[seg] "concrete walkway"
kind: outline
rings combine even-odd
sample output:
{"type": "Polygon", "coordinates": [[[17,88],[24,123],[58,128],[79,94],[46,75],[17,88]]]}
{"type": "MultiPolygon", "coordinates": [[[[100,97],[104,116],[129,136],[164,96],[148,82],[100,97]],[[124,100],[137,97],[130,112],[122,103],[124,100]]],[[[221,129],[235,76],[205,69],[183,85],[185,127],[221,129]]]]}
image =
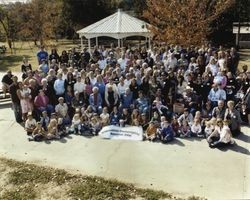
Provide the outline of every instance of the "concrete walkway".
{"type": "Polygon", "coordinates": [[[196,139],[177,139],[172,144],[164,145],[160,143],[139,142],[127,141],[114,141],[106,140],[96,137],[92,138],[88,138],[72,135],[59,141],[52,141],[48,143],[43,142],[39,143],[27,141],[27,137],[22,127],[13,121],[13,114],[10,108],[5,108],[0,110],[0,156],[33,163],[65,169],[89,175],[93,175],[117,179],[125,182],[134,183],[136,186],[157,189],[161,189],[165,191],[181,197],[186,197],[191,195],[195,195],[212,199],[250,199],[250,155],[249,150],[250,144],[250,133],[249,128],[243,128],[244,135],[237,139],[235,147],[227,150],[209,149],[205,140],[199,141],[196,139]]]}

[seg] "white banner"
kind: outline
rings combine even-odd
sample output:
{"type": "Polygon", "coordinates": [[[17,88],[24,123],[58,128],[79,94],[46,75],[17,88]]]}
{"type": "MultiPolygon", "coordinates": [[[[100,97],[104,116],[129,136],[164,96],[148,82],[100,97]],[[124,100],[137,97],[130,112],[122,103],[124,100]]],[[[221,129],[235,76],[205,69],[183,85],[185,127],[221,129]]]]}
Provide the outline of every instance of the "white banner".
{"type": "Polygon", "coordinates": [[[110,126],[106,126],[102,128],[102,129],[99,133],[99,134],[102,138],[109,139],[127,140],[142,141],[143,139],[143,131],[142,127],[132,126],[122,127],[111,125],[110,126]]]}

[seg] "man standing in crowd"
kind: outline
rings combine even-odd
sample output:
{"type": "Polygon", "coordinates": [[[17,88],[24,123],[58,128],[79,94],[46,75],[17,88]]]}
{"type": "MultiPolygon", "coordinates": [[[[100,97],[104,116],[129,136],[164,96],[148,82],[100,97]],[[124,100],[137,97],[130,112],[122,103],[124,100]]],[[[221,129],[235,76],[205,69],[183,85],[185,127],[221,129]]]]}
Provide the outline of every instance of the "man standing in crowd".
{"type": "Polygon", "coordinates": [[[8,90],[9,92],[9,88],[10,86],[13,82],[12,78],[13,76],[11,71],[9,70],[8,69],[7,74],[4,75],[2,79],[2,88],[4,96],[4,98],[6,98],[6,94],[8,90]]]}
{"type": "Polygon", "coordinates": [[[20,101],[17,94],[17,90],[19,89],[18,82],[18,77],[16,76],[14,76],[12,77],[13,83],[10,85],[9,92],[11,96],[12,103],[12,107],[14,112],[16,121],[17,123],[21,123],[22,121],[22,115],[20,101]]]}
{"type": "Polygon", "coordinates": [[[48,55],[47,50],[46,52],[44,46],[41,46],[40,51],[38,51],[37,56],[39,66],[41,64],[42,64],[43,59],[46,63],[48,60],[48,55]]]}

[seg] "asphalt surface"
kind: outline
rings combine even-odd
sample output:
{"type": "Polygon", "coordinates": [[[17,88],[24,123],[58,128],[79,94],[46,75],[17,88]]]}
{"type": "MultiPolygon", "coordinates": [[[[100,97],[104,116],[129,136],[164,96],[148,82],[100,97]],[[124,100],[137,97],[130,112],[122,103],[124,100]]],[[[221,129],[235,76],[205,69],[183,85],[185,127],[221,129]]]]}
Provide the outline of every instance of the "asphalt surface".
{"type": "Polygon", "coordinates": [[[173,142],[168,144],[112,140],[105,140],[98,137],[88,138],[81,136],[72,135],[59,141],[43,142],[38,143],[34,142],[29,142],[23,127],[14,121],[14,115],[11,109],[7,108],[0,108],[0,156],[42,165],[65,169],[73,172],[99,176],[115,179],[134,184],[139,187],[156,189],[160,189],[178,196],[183,197],[194,195],[205,197],[209,199],[250,199],[250,154],[249,150],[250,144],[250,128],[242,127],[243,134],[236,140],[236,144],[229,149],[210,149],[204,139],[200,140],[195,138],[185,139],[177,139],[173,142]]]}

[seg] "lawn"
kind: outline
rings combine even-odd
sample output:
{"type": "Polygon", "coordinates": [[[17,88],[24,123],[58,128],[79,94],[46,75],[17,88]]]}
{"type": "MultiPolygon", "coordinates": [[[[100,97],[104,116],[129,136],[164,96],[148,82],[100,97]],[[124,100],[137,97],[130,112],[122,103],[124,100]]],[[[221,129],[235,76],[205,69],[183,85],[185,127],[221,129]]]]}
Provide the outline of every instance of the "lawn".
{"type": "MultiPolygon", "coordinates": [[[[15,72],[19,72],[22,61],[24,57],[27,57],[33,68],[35,70],[38,66],[36,55],[36,54],[39,49],[37,46],[35,46],[33,42],[16,42],[15,45],[15,52],[14,50],[12,54],[8,48],[6,54],[2,55],[0,55],[0,71],[6,71],[10,69],[11,70],[15,72]]],[[[51,47],[55,46],[58,50],[59,55],[61,54],[62,50],[68,50],[73,47],[79,47],[79,45],[78,44],[74,44],[72,40],[59,40],[58,42],[52,41],[48,41],[47,44],[48,49],[48,53],[50,53],[51,47]]]]}
{"type": "MultiPolygon", "coordinates": [[[[50,199],[77,199],[81,200],[90,199],[101,200],[105,199],[110,200],[116,200],[143,199],[148,200],[169,199],[182,200],[182,198],[175,197],[171,194],[161,191],[157,191],[149,189],[144,189],[138,188],[131,184],[127,184],[114,180],[109,180],[103,178],[70,173],[64,170],[55,169],[46,167],[41,167],[33,164],[29,164],[8,159],[0,158],[0,199],[7,200],[17,200],[50,199]]],[[[202,198],[191,196],[193,197],[186,198],[189,200],[201,200],[202,198]]]]}

